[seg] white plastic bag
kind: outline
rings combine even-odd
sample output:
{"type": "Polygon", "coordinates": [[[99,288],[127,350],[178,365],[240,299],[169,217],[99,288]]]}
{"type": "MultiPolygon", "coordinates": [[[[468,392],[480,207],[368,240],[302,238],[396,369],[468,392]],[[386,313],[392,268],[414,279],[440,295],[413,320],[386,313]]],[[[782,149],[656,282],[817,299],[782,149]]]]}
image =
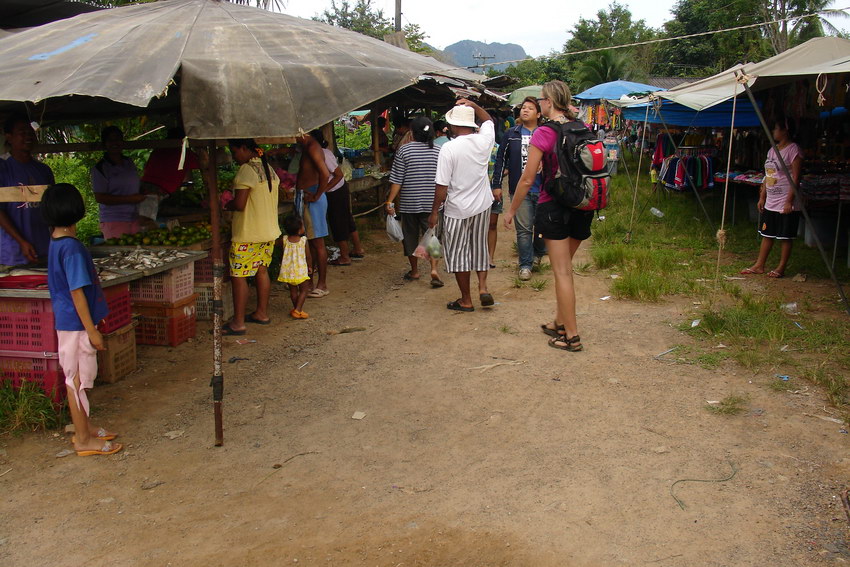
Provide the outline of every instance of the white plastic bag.
{"type": "Polygon", "coordinates": [[[442,257],[442,248],[440,242],[436,237],[433,228],[429,228],[425,232],[419,242],[417,247],[414,252],[414,256],[426,259],[430,257],[435,259],[442,257]]]}
{"type": "Polygon", "coordinates": [[[390,216],[389,214],[386,218],[386,229],[388,236],[392,241],[397,242],[402,242],[404,238],[401,225],[399,221],[396,216],[390,216]]]}

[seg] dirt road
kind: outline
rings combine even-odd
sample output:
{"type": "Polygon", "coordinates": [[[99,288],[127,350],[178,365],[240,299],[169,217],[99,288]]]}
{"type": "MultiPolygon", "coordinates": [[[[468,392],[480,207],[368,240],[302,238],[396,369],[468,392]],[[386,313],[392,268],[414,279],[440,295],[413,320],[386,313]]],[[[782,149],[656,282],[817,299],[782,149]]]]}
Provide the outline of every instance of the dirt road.
{"type": "Polygon", "coordinates": [[[549,349],[538,325],[550,317],[554,299],[551,283],[542,291],[514,288],[509,234],[502,231],[491,287],[498,305],[470,313],[448,312],[444,304],[458,296],[453,283],[435,291],[426,281],[401,283],[406,263],[397,246],[374,234],[365,261],[330,272],[330,296],[308,302],[309,321],[289,320],[284,289],[275,290],[273,325],[250,328],[257,344],[239,345],[228,338],[224,355],[250,359],[225,366],[225,446],[213,448],[210,339],[203,324],[196,340],[174,349],[141,347],[141,370],[117,384],[96,387],[92,396],[97,419],[121,432],[126,451],[109,458],[54,457],[69,445],[68,437],[53,432],[0,438],[0,566],[222,565],[515,566],[800,566],[849,564],[848,525],[838,497],[850,478],[848,439],[840,425],[804,414],[828,416],[824,396],[813,387],[803,395],[768,390],[771,374],[754,375],[729,362],[714,371],[655,360],[653,356],[689,339],[675,329],[692,307],[687,299],[648,304],[599,299],[608,294],[606,280],[599,274],[577,277],[582,354],[549,349]],[[711,415],[703,406],[733,393],[749,395],[748,411],[738,416],[711,415]],[[341,334],[326,333],[356,326],[364,330],[341,334]]]}

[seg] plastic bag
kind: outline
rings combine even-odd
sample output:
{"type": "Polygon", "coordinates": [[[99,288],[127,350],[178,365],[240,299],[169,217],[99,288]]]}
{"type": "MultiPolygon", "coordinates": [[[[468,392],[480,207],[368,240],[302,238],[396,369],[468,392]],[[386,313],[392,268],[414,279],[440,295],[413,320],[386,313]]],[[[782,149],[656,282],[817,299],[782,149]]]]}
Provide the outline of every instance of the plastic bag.
{"type": "Polygon", "coordinates": [[[442,248],[440,242],[435,236],[433,228],[429,228],[425,232],[419,242],[417,247],[414,252],[414,256],[426,259],[430,257],[435,259],[442,257],[442,248]]]}
{"type": "Polygon", "coordinates": [[[386,218],[386,229],[388,236],[392,241],[397,242],[402,242],[404,237],[400,223],[396,216],[389,216],[389,214],[386,218]]]}

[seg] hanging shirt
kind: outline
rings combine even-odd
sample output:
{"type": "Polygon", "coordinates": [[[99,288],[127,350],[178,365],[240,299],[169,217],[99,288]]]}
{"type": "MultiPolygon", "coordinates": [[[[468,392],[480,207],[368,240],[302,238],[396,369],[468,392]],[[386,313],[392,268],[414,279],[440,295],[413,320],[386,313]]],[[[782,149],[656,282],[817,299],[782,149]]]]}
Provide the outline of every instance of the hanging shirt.
{"type": "MultiPolygon", "coordinates": [[[[789,192],[792,190],[791,183],[780,164],[779,157],[771,147],[765,162],[765,174],[764,185],[767,193],[765,208],[770,211],[781,212],[787,200],[789,192]]],[[[802,157],[802,153],[798,145],[794,143],[790,143],[778,153],[790,172],[793,161],[798,157],[802,157]]],[[[792,210],[798,210],[795,202],[792,210]]]]}
{"type": "MultiPolygon", "coordinates": [[[[42,260],[47,258],[50,241],[50,230],[42,218],[40,210],[40,203],[21,203],[8,202],[0,204],[0,210],[4,211],[21,236],[35,248],[36,253],[42,260]]],[[[35,160],[20,162],[11,156],[0,162],[0,186],[5,187],[23,185],[51,185],[55,183],[53,174],[48,166],[35,160]]],[[[20,265],[30,263],[22,253],[18,242],[0,227],[0,265],[20,265]]]]}

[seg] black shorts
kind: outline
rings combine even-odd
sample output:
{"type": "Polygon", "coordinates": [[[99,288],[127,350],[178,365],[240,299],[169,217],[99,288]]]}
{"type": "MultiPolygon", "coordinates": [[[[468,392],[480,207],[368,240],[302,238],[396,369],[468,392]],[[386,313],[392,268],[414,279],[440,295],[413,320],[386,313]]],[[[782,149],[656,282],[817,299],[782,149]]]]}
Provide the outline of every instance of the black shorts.
{"type": "Polygon", "coordinates": [[[781,240],[788,240],[796,238],[798,234],[799,225],[799,221],[801,213],[797,211],[785,214],[765,209],[760,213],[758,232],[761,236],[781,240]]]}
{"type": "Polygon", "coordinates": [[[341,187],[334,191],[326,193],[328,205],[327,215],[329,227],[334,241],[339,242],[344,241],[349,239],[351,233],[357,230],[351,210],[350,201],[350,192],[346,181],[341,187]]]}
{"type": "Polygon", "coordinates": [[[538,203],[534,223],[535,232],[541,235],[543,239],[554,240],[562,240],[568,238],[572,238],[576,240],[587,240],[591,235],[591,224],[593,217],[593,211],[586,211],[563,207],[554,201],[549,201],[544,203],[538,203]]]}
{"type": "Polygon", "coordinates": [[[415,250],[421,238],[428,229],[428,220],[431,213],[423,212],[418,213],[399,213],[400,220],[403,234],[403,252],[405,256],[413,256],[415,250]]]}

